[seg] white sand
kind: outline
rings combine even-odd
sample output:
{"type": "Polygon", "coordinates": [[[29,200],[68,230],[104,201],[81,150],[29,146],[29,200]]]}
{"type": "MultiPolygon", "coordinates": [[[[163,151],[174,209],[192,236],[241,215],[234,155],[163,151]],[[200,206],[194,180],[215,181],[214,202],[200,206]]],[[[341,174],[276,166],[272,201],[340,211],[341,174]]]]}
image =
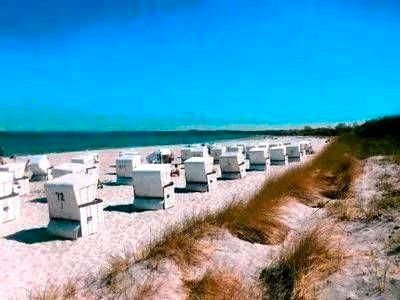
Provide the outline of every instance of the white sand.
{"type": "MultiPolygon", "coordinates": [[[[156,238],[170,226],[174,226],[183,220],[199,213],[207,213],[218,210],[232,201],[245,201],[265,182],[266,176],[264,172],[249,172],[245,178],[237,180],[225,181],[218,181],[218,188],[211,193],[177,193],[177,203],[175,207],[164,211],[131,212],[130,207],[133,191],[132,187],[105,185],[103,190],[99,190],[98,197],[104,200],[105,212],[105,226],[104,230],[96,234],[74,241],[51,239],[46,233],[45,229],[49,220],[46,200],[43,191],[43,183],[31,183],[31,194],[22,198],[22,216],[16,220],[0,225],[0,299],[18,299],[26,297],[28,291],[37,288],[41,288],[50,283],[62,283],[69,278],[89,271],[93,272],[105,264],[107,257],[111,254],[123,253],[124,249],[139,250],[156,238]]],[[[115,164],[115,160],[118,155],[119,150],[99,150],[101,181],[115,182],[115,169],[110,166],[115,164]]],[[[76,153],[50,154],[51,163],[56,164],[69,161],[76,153]]],[[[320,149],[324,144],[324,139],[313,139],[313,143],[316,149],[320,149]]],[[[184,181],[182,177],[174,179],[178,187],[184,187],[184,181]]],[[[150,153],[153,149],[152,147],[137,149],[142,153],[150,153]]],[[[274,167],[273,175],[282,172],[285,167],[274,167]]],[[[292,140],[297,138],[288,138],[292,140]]]]}

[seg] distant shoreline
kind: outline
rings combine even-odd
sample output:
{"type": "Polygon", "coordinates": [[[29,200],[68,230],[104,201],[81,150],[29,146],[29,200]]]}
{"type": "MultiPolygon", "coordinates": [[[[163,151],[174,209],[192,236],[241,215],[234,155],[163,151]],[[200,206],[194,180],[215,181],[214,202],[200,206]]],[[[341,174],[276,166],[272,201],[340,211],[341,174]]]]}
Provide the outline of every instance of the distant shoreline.
{"type": "Polygon", "coordinates": [[[331,129],[324,129],[320,131],[313,129],[309,132],[304,131],[307,129],[297,130],[259,130],[255,131],[235,130],[198,130],[176,131],[132,131],[96,132],[83,132],[70,131],[58,132],[54,131],[40,132],[29,131],[11,132],[0,132],[0,147],[4,148],[4,152],[5,156],[51,153],[70,152],[88,150],[97,150],[117,148],[175,145],[184,144],[207,143],[240,139],[270,136],[329,136],[334,134],[331,129]]]}

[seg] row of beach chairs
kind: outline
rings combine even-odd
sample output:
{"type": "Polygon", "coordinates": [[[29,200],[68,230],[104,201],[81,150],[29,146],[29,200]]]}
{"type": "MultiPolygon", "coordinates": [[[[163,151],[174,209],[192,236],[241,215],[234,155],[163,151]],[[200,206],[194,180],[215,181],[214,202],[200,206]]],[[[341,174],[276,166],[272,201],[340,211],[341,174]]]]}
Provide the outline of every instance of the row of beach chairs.
{"type": "MultiPolygon", "coordinates": [[[[191,192],[210,192],[217,186],[217,178],[230,179],[242,178],[246,176],[246,170],[265,170],[270,166],[278,163],[287,164],[292,157],[300,160],[302,156],[313,153],[311,142],[269,145],[265,144],[251,145],[218,145],[182,148],[180,157],[174,158],[171,151],[157,151],[154,157],[158,157],[157,163],[142,162],[142,157],[134,150],[128,150],[120,152],[116,160],[116,166],[117,183],[132,185],[134,191],[132,204],[135,209],[146,210],[167,209],[175,205],[175,187],[171,175],[173,166],[179,165],[185,171],[186,191],[191,192]],[[170,163],[175,159],[175,164],[170,163]]],[[[104,223],[103,208],[103,201],[97,198],[97,190],[99,179],[99,156],[95,153],[87,153],[72,158],[70,162],[52,167],[46,156],[38,156],[29,160],[28,168],[32,173],[32,180],[47,180],[45,187],[50,220],[47,229],[49,234],[69,239],[76,239],[96,232],[102,229],[104,223]]],[[[20,214],[20,201],[19,196],[29,192],[29,179],[24,176],[25,164],[14,163],[15,165],[6,165],[0,166],[0,223],[17,218],[20,214]]]]}

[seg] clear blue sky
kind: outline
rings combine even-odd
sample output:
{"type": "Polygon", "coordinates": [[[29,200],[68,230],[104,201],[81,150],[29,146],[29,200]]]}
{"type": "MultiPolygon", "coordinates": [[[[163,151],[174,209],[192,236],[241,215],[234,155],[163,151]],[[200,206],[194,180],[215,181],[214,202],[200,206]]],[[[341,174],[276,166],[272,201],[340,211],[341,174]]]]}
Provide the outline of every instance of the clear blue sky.
{"type": "Polygon", "coordinates": [[[370,0],[348,1],[188,0],[0,0],[0,130],[73,130],[223,128],[276,127],[354,121],[400,112],[400,5],[398,1],[370,0]]]}

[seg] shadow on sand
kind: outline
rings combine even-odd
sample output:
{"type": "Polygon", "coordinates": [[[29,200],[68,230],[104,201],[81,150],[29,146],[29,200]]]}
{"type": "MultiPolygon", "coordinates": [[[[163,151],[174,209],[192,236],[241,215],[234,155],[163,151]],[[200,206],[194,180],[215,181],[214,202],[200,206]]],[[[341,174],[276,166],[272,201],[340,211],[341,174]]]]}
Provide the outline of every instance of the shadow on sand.
{"type": "Polygon", "coordinates": [[[130,185],[122,183],[120,183],[113,181],[109,181],[107,182],[103,182],[103,184],[102,182],[103,186],[130,186],[130,185]]]}
{"type": "Polygon", "coordinates": [[[58,237],[52,236],[48,234],[45,227],[40,227],[42,228],[35,228],[26,230],[22,230],[20,231],[5,237],[5,239],[9,240],[13,240],[19,242],[27,244],[33,244],[47,242],[59,240],[65,240],[63,239],[58,237]]]}
{"type": "Polygon", "coordinates": [[[174,192],[175,190],[175,193],[183,194],[184,193],[190,193],[190,191],[188,191],[185,187],[181,188],[183,187],[175,187],[174,192]]]}
{"type": "Polygon", "coordinates": [[[135,207],[131,204],[119,204],[117,205],[110,205],[104,208],[104,211],[111,212],[117,212],[128,213],[128,214],[136,212],[144,212],[147,210],[141,210],[134,208],[135,207]]]}
{"type": "Polygon", "coordinates": [[[32,203],[36,203],[47,204],[47,198],[43,197],[44,198],[37,198],[30,201],[32,203]]]}

